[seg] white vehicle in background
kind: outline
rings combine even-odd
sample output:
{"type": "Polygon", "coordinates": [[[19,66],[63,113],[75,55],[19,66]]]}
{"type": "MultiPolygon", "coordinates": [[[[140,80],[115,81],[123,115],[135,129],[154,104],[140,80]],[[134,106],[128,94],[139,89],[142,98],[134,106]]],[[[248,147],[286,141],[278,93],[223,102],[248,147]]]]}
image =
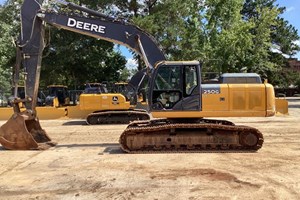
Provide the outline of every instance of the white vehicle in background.
{"type": "Polygon", "coordinates": [[[1,92],[0,94],[0,107],[6,107],[7,105],[7,99],[1,92]]]}

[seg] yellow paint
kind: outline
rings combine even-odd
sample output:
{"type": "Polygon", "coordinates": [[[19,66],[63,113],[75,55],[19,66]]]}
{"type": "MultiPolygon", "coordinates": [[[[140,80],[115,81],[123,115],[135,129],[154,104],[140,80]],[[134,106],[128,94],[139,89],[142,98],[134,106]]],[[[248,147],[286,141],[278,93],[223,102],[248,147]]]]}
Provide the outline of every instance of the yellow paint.
{"type": "Polygon", "coordinates": [[[75,105],[77,106],[68,106],[67,109],[67,114],[68,112],[67,116],[68,118],[79,119],[86,119],[87,115],[93,112],[94,111],[88,110],[82,110],[80,109],[80,105],[75,105]]]}
{"type": "MultiPolygon", "coordinates": [[[[220,94],[202,94],[202,111],[179,111],[165,110],[152,112],[153,117],[160,118],[188,118],[211,117],[266,117],[275,115],[275,99],[273,86],[269,84],[220,84],[220,94]]],[[[51,107],[37,107],[37,111],[39,119],[56,119],[64,117],[85,119],[88,114],[98,110],[127,110],[130,108],[130,104],[126,100],[124,96],[120,94],[82,94],[80,97],[80,105],[57,108],[51,107]],[[117,96],[119,101],[113,101],[113,97],[117,96]]],[[[283,99],[276,99],[276,111],[282,113],[287,113],[287,102],[283,99]]],[[[7,120],[13,115],[13,108],[0,108],[0,120],[7,120]]]]}
{"type": "Polygon", "coordinates": [[[266,117],[266,112],[262,111],[257,111],[253,112],[249,111],[221,111],[223,112],[217,111],[182,111],[184,112],[176,111],[167,111],[163,112],[152,112],[152,116],[155,118],[191,118],[210,117],[266,117]]]}
{"type": "Polygon", "coordinates": [[[276,114],[280,114],[278,115],[282,114],[286,115],[290,114],[288,112],[288,101],[285,99],[279,99],[277,97],[275,101],[276,105],[276,114]]]}
{"type": "MultiPolygon", "coordinates": [[[[54,97],[54,106],[52,107],[48,106],[44,107],[36,107],[37,113],[38,118],[42,120],[57,119],[65,117],[77,119],[86,119],[87,115],[96,111],[109,110],[127,110],[131,108],[130,103],[126,101],[125,97],[121,94],[82,94],[80,97],[80,105],[74,106],[58,107],[58,99],[54,97]],[[118,100],[113,100],[116,96],[118,100]]],[[[8,120],[13,114],[13,108],[0,108],[0,120],[8,120]]]]}
{"type": "Polygon", "coordinates": [[[0,108],[0,120],[8,120],[13,114],[13,108],[11,107],[2,107],[4,108],[0,108]]]}
{"type": "Polygon", "coordinates": [[[67,111],[66,107],[61,107],[57,108],[48,106],[44,107],[36,107],[37,113],[38,118],[42,120],[47,119],[58,119],[66,116],[67,115],[67,111]]]}
{"type": "MultiPolygon", "coordinates": [[[[53,119],[57,119],[65,117],[67,114],[67,112],[66,107],[57,108],[53,107],[36,107],[37,115],[39,119],[44,120],[53,119]]],[[[6,108],[0,108],[0,120],[8,120],[13,114],[13,109],[12,107],[8,107],[6,108]]],[[[26,108],[21,108],[21,111],[24,111],[25,109],[26,108]]]]}
{"type": "Polygon", "coordinates": [[[55,97],[53,100],[53,107],[59,107],[59,102],[58,97],[55,97]]]}
{"type": "Polygon", "coordinates": [[[130,102],[126,101],[125,97],[121,94],[82,94],[81,93],[79,103],[80,101],[80,109],[83,110],[128,110],[130,107],[130,102]],[[117,96],[117,101],[116,99],[117,96]]]}
{"type": "Polygon", "coordinates": [[[267,84],[220,84],[220,94],[202,94],[202,111],[175,111],[169,110],[153,111],[152,116],[156,118],[189,118],[212,117],[266,117],[275,115],[275,99],[273,85],[267,84]]]}

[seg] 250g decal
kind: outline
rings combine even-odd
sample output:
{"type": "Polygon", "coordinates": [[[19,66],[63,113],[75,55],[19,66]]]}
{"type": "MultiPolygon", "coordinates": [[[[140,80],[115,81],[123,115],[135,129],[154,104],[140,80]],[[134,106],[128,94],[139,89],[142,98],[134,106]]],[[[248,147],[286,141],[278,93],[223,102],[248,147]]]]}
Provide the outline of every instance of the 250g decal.
{"type": "Polygon", "coordinates": [[[220,94],[220,90],[218,89],[206,89],[202,90],[203,92],[201,93],[206,94],[220,94]]]}

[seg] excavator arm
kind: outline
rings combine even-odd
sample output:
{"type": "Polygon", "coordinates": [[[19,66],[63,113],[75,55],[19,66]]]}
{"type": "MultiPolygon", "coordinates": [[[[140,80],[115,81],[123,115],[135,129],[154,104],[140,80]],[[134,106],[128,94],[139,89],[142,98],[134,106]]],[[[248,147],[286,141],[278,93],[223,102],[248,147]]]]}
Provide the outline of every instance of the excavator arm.
{"type": "Polygon", "coordinates": [[[41,19],[49,24],[50,24],[59,28],[68,30],[93,37],[98,39],[102,39],[108,41],[118,44],[126,46],[141,55],[148,68],[152,68],[158,61],[166,60],[164,55],[152,37],[145,32],[140,29],[136,26],[122,21],[112,21],[110,17],[105,18],[89,17],[61,14],[56,13],[47,11],[41,11],[36,15],[41,19]]]}
{"type": "MultiPolygon", "coordinates": [[[[44,0],[24,0],[21,9],[21,33],[17,41],[17,63],[21,64],[25,73],[25,99],[15,99],[13,103],[14,109],[14,114],[0,129],[0,142],[5,149],[44,149],[49,147],[55,145],[46,133],[41,127],[37,117],[36,108],[41,67],[42,55],[44,47],[44,29],[45,23],[52,25],[58,28],[64,29],[81,34],[123,45],[133,50],[142,56],[148,69],[152,69],[158,61],[165,60],[165,56],[155,41],[153,37],[134,25],[127,22],[110,17],[90,9],[71,3],[60,0],[55,2],[63,7],[65,6],[75,11],[69,13],[57,12],[56,8],[54,9],[43,9],[44,0]],[[20,111],[19,102],[25,103],[26,110],[22,112],[20,111]]],[[[138,86],[144,76],[143,73],[138,73],[129,84],[138,86]]],[[[15,74],[14,82],[17,89],[19,69],[15,74]]],[[[18,65],[16,69],[21,68],[18,65]]]]}
{"type": "MultiPolygon", "coordinates": [[[[42,54],[44,47],[44,23],[50,24],[58,28],[67,30],[81,34],[108,41],[118,44],[126,46],[141,55],[148,68],[152,69],[155,64],[160,61],[167,60],[153,37],[136,26],[126,22],[123,20],[118,20],[95,11],[72,3],[66,2],[61,0],[57,2],[74,10],[77,10],[86,13],[81,15],[73,13],[59,13],[52,9],[42,9],[43,0],[35,1],[29,0],[25,0],[21,9],[21,16],[22,28],[20,37],[17,42],[17,46],[21,51],[21,57],[23,66],[27,75],[26,78],[26,95],[30,103],[26,107],[27,109],[34,110],[36,105],[39,81],[41,66],[42,54]]],[[[138,82],[136,79],[134,82],[138,82]]]]}

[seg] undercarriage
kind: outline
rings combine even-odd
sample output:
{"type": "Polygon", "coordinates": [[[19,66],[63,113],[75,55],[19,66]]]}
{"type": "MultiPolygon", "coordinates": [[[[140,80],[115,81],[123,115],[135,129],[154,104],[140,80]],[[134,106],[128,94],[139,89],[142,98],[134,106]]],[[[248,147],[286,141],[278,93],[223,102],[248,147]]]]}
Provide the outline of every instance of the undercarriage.
{"type": "Polygon", "coordinates": [[[109,111],[101,111],[92,113],[87,116],[86,122],[91,125],[102,124],[128,124],[133,121],[138,120],[149,120],[150,118],[149,114],[144,110],[140,109],[135,109],[133,110],[129,110],[109,111]]]}
{"type": "Polygon", "coordinates": [[[183,121],[177,120],[176,121],[167,119],[157,119],[153,120],[143,121],[130,123],[120,137],[119,141],[123,150],[129,153],[179,152],[192,152],[215,151],[247,151],[251,152],[256,151],[262,147],[263,141],[263,136],[259,130],[248,126],[242,126],[236,125],[231,122],[223,120],[216,120],[206,119],[192,120],[188,123],[186,118],[183,121]]]}

